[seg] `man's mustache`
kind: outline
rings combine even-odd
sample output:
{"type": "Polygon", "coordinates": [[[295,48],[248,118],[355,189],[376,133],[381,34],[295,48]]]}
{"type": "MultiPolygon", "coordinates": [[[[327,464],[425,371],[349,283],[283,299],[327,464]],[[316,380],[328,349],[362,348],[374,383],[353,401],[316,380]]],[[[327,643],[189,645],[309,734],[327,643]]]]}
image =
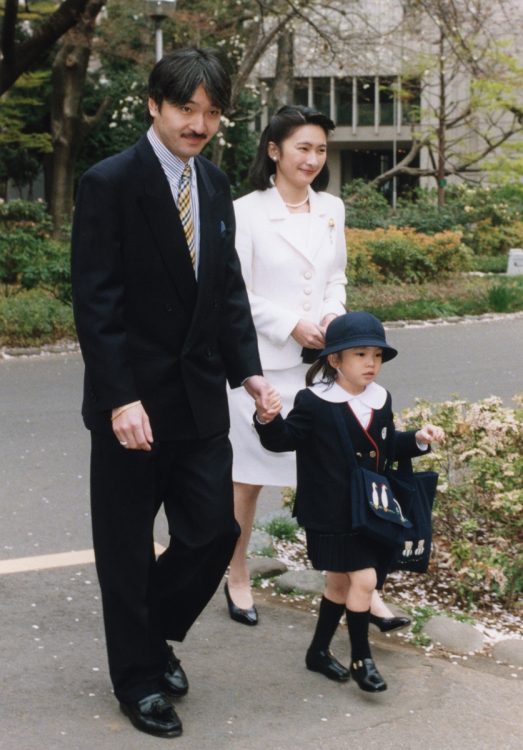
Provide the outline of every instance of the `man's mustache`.
{"type": "Polygon", "coordinates": [[[194,138],[204,139],[208,138],[206,133],[197,133],[193,131],[188,132],[182,134],[184,135],[182,136],[194,138]]]}

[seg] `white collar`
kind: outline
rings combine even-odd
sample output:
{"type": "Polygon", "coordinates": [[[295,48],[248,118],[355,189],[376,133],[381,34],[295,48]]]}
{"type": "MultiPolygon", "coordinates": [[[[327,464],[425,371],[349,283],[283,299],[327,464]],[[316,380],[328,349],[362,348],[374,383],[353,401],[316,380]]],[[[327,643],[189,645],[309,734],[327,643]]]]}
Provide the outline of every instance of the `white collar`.
{"type": "Polygon", "coordinates": [[[358,400],[370,409],[379,409],[383,407],[387,398],[387,392],[385,388],[374,382],[370,383],[361,394],[353,395],[348,392],[335,382],[331,384],[316,383],[309,387],[314,394],[326,401],[333,403],[349,403],[354,400],[358,400]]]}

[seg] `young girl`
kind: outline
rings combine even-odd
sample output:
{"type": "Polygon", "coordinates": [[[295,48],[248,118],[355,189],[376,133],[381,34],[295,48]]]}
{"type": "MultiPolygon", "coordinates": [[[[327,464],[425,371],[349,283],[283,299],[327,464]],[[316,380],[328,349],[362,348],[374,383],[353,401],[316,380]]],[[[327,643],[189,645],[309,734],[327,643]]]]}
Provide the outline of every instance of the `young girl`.
{"type": "Polygon", "coordinates": [[[368,638],[370,602],[374,587],[384,581],[391,549],[352,530],[349,497],[349,471],[345,452],[336,424],[334,409],[343,413],[359,464],[373,471],[383,472],[386,460],[422,454],[432,442],[444,440],[444,431],[430,423],[417,431],[397,432],[394,426],[390,394],[375,382],[383,363],[396,356],[397,351],[387,344],[383,327],[378,319],[366,312],[349,312],[331,321],[326,332],[326,344],[317,363],[307,373],[307,388],[298,392],[293,409],[284,421],[280,414],[277,395],[267,411],[256,411],[255,426],[264,447],[275,452],[295,450],[297,454],[297,487],[294,513],[306,532],[308,555],[314,568],[327,571],[326,582],[315,633],[306,655],[306,667],[334,680],[347,681],[351,675],[361,689],[370,692],[386,691],[387,686],[377,669],[371,654],[368,638]],[[328,646],[345,610],[351,645],[350,672],[332,656],[328,646]],[[320,382],[313,381],[321,371],[320,382]]]}

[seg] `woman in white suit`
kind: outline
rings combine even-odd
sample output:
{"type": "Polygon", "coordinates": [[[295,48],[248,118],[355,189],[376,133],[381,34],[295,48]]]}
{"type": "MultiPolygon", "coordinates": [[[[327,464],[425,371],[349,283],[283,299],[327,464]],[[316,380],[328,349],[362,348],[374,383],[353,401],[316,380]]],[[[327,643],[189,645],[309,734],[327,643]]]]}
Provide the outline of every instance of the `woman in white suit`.
{"type": "MultiPolygon", "coordinates": [[[[329,177],[326,161],[328,135],[334,128],[333,122],[321,113],[303,106],[284,106],[274,115],[262,135],[250,176],[255,191],[234,202],[237,226],[236,243],[249,296],[264,373],[281,395],[283,417],[292,407],[295,395],[304,386],[306,370],[315,358],[313,350],[324,348],[324,332],[329,322],[345,311],[346,257],[344,205],[340,199],[325,192],[329,177]]],[[[257,625],[258,617],[251,593],[246,557],[258,495],[263,485],[296,486],[295,454],[270,452],[262,448],[252,423],[252,401],[241,388],[229,392],[231,419],[231,439],[234,453],[233,468],[235,516],[242,529],[231,563],[225,593],[231,618],[247,625],[257,625]]],[[[409,618],[394,616],[375,591],[371,607],[371,622],[384,631],[406,626],[409,618]]],[[[335,628],[340,616],[327,600],[323,606],[330,609],[331,628],[335,628]]],[[[340,679],[345,675],[333,674],[329,655],[324,673],[333,679],[340,679]]]]}
{"type": "MultiPolygon", "coordinates": [[[[310,108],[299,106],[285,106],[275,114],[262,134],[256,157],[251,170],[251,182],[256,190],[234,202],[237,226],[236,243],[249,296],[264,373],[281,397],[284,417],[291,408],[296,392],[304,386],[305,374],[312,359],[307,356],[307,351],[324,347],[324,333],[328,322],[345,311],[346,258],[344,205],[340,199],[322,191],[328,185],[327,138],[335,126],[329,118],[310,108]]],[[[242,397],[241,388],[229,392],[231,419],[231,439],[234,454],[233,467],[235,514],[242,530],[231,564],[225,592],[232,618],[246,624],[257,624],[246,561],[246,553],[254,517],[257,497],[263,485],[295,486],[295,458],[292,453],[276,454],[263,449],[252,425],[252,402],[242,397]]]]}

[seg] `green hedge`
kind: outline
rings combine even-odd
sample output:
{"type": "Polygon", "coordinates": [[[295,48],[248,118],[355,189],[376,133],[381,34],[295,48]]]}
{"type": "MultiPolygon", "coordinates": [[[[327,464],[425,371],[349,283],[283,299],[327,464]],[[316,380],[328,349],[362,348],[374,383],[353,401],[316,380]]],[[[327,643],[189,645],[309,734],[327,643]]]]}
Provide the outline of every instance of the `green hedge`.
{"type": "Polygon", "coordinates": [[[0,299],[0,345],[18,346],[39,345],[64,338],[74,338],[76,334],[73,319],[72,308],[56,299],[51,297],[42,290],[33,290],[0,299]]]}

